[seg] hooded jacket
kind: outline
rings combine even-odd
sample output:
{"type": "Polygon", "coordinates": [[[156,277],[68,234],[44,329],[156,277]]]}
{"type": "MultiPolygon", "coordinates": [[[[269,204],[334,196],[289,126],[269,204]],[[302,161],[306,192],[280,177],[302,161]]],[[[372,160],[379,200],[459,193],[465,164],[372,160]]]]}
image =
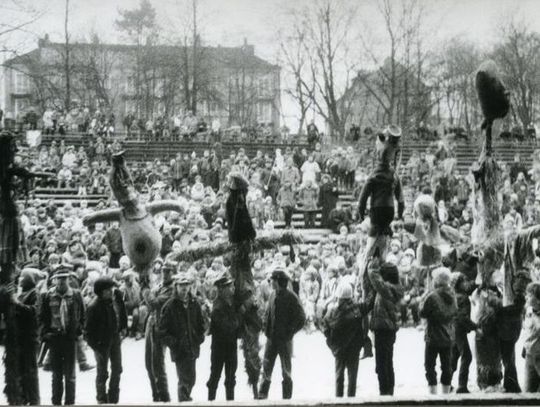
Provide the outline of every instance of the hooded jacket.
{"type": "Polygon", "coordinates": [[[391,331],[397,331],[400,308],[400,303],[404,295],[402,286],[399,284],[393,284],[384,280],[379,272],[370,268],[368,271],[369,280],[376,294],[370,324],[370,329],[374,331],[382,330],[391,331]]]}
{"type": "Polygon", "coordinates": [[[340,301],[337,307],[330,311],[324,319],[326,342],[335,357],[344,357],[351,355],[358,354],[363,345],[365,336],[364,328],[364,316],[368,311],[367,307],[362,304],[358,304],[349,299],[344,301],[340,301]]]}
{"type": "Polygon", "coordinates": [[[421,307],[419,315],[427,320],[427,327],[425,333],[425,342],[440,347],[445,347],[452,346],[455,340],[455,321],[457,313],[457,305],[455,293],[448,287],[439,287],[431,291],[426,297],[421,307]]]}

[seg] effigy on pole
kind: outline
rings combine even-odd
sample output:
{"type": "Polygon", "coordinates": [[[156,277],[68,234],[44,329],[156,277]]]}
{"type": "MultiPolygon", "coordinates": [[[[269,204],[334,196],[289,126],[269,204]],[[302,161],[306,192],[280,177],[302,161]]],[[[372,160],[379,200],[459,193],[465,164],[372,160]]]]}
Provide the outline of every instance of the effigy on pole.
{"type": "Polygon", "coordinates": [[[492,134],[493,124],[496,119],[504,118],[509,111],[509,104],[508,95],[500,78],[494,62],[489,61],[482,64],[476,73],[476,87],[484,118],[482,129],[485,135],[484,141],[479,159],[473,172],[474,176],[473,192],[474,200],[473,210],[474,214],[472,235],[472,245],[480,256],[481,260],[478,265],[478,275],[477,280],[479,287],[472,297],[473,306],[477,307],[476,321],[479,328],[476,338],[477,381],[480,388],[484,389],[498,384],[502,377],[500,349],[497,342],[495,314],[496,310],[501,304],[496,291],[489,288],[492,275],[502,262],[502,254],[498,249],[498,242],[501,238],[502,230],[500,223],[501,214],[498,206],[497,193],[501,180],[501,168],[493,157],[492,134]]]}
{"type": "Polygon", "coordinates": [[[19,302],[16,296],[17,290],[15,280],[18,265],[24,263],[26,255],[24,235],[17,208],[16,195],[16,179],[21,180],[27,196],[32,178],[46,178],[53,174],[32,172],[15,164],[17,149],[14,136],[9,132],[5,131],[0,134],[0,312],[6,324],[4,366],[5,364],[5,385],[4,392],[10,405],[23,405],[29,403],[39,402],[39,390],[37,382],[37,364],[32,362],[27,366],[23,365],[22,359],[27,361],[32,359],[24,356],[26,352],[36,351],[34,346],[30,349],[25,349],[20,338],[31,333],[22,331],[19,317],[28,307],[19,302]],[[23,385],[34,387],[34,400],[27,400],[23,391],[23,385]],[[23,384],[24,380],[34,382],[23,384]]]}
{"type": "Polygon", "coordinates": [[[397,158],[399,152],[402,132],[398,126],[390,125],[377,135],[376,142],[377,164],[364,185],[359,198],[358,213],[360,222],[364,219],[368,200],[370,198],[370,227],[366,246],[360,259],[361,264],[359,268],[360,272],[358,285],[362,285],[363,296],[368,298],[370,290],[369,281],[365,272],[371,259],[377,257],[384,261],[388,250],[388,243],[392,235],[391,225],[395,216],[394,199],[397,203],[397,217],[401,219],[404,209],[404,201],[401,180],[396,172],[397,158]]]}
{"type": "Polygon", "coordinates": [[[151,265],[160,253],[162,240],[160,233],[154,222],[153,215],[163,212],[173,211],[183,213],[186,209],[176,200],[164,200],[145,204],[139,203],[139,197],[130,174],[127,168],[123,150],[113,155],[109,181],[112,192],[121,208],[106,209],[92,213],[84,217],[83,222],[85,226],[103,222],[119,222],[119,226],[124,250],[140,277],[140,281],[143,286],[147,286],[149,281],[148,273],[151,265]]]}

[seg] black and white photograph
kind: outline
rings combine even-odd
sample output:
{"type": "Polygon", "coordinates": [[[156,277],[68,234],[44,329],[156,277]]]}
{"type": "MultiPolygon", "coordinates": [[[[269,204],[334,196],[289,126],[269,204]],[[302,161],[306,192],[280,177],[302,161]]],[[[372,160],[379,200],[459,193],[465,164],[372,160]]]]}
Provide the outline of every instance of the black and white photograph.
{"type": "Polygon", "coordinates": [[[295,406],[414,405],[540,405],[540,0],[0,0],[0,383],[0,405],[290,405],[295,406]]]}

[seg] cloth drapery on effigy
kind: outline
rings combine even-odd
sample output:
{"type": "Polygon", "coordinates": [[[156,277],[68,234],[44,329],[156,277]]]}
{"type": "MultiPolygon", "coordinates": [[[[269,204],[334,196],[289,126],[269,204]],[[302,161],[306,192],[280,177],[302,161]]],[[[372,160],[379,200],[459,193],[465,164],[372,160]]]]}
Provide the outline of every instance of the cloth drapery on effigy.
{"type": "Polygon", "coordinates": [[[471,320],[476,323],[479,329],[475,339],[477,374],[477,383],[481,390],[500,385],[502,377],[501,355],[500,351],[499,338],[497,334],[497,324],[496,313],[501,304],[501,301],[497,292],[494,289],[486,288],[476,290],[471,297],[471,320]]]}

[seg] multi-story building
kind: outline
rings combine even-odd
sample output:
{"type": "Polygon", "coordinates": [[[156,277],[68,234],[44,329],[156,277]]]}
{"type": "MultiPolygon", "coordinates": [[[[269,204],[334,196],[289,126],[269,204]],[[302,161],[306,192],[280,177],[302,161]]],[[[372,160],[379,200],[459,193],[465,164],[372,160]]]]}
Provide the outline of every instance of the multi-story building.
{"type": "Polygon", "coordinates": [[[196,110],[197,117],[204,117],[209,123],[218,117],[222,126],[272,124],[275,129],[279,128],[280,114],[280,67],[257,57],[252,46],[245,41],[242,46],[233,47],[142,45],[103,44],[98,42],[65,44],[51,42],[46,35],[34,50],[4,62],[4,111],[15,118],[32,109],[39,114],[48,108],[64,110],[69,102],[69,108],[83,107],[104,112],[113,112],[118,119],[130,112],[142,118],[160,115],[168,116],[181,115],[188,110],[196,110]]]}

